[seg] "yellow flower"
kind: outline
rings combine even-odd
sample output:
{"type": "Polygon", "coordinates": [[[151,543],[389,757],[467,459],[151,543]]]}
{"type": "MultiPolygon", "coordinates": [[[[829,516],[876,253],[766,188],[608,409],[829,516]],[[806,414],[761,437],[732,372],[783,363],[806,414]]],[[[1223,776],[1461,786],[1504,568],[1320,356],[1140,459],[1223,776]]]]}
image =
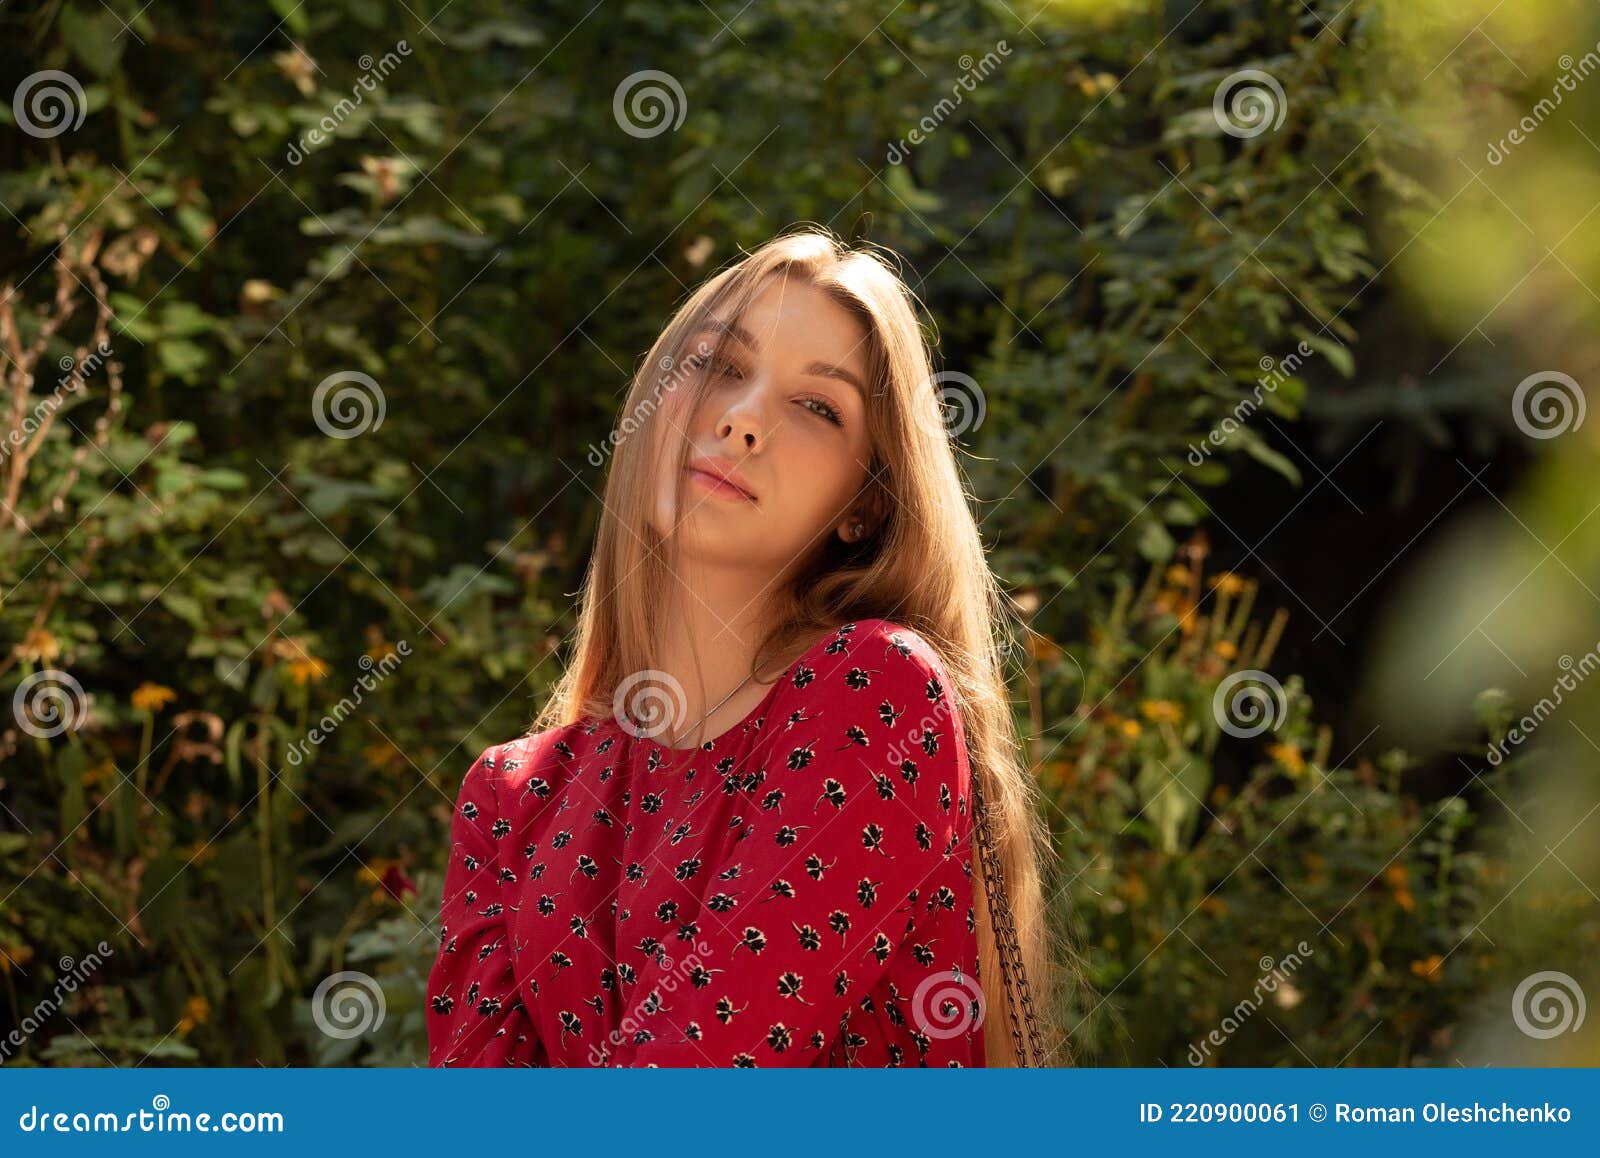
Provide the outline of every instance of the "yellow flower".
{"type": "Polygon", "coordinates": [[[109,757],[88,766],[83,774],[82,781],[85,787],[95,787],[104,782],[114,780],[116,776],[115,764],[109,757]]]}
{"type": "Polygon", "coordinates": [[[403,755],[393,743],[386,739],[379,739],[363,747],[362,754],[367,763],[374,768],[381,771],[392,771],[400,765],[403,755]]]}
{"type": "Polygon", "coordinates": [[[1395,892],[1396,903],[1406,912],[1413,912],[1415,908],[1414,897],[1409,888],[1409,875],[1405,865],[1393,864],[1386,868],[1383,875],[1395,892]]]}
{"type": "Polygon", "coordinates": [[[1171,700],[1147,700],[1141,701],[1140,710],[1144,716],[1154,722],[1179,723],[1182,718],[1182,708],[1171,700]]]}
{"type": "Polygon", "coordinates": [[[1040,766],[1040,781],[1054,788],[1062,788],[1071,787],[1075,779],[1072,765],[1066,761],[1048,761],[1040,766]]]}
{"type": "Polygon", "coordinates": [[[308,657],[302,660],[291,661],[289,671],[296,684],[302,686],[309,682],[322,680],[327,674],[329,670],[328,666],[322,661],[313,657],[308,657]]]}
{"type": "Polygon", "coordinates": [[[390,859],[378,857],[373,859],[370,863],[365,863],[358,871],[358,880],[377,886],[382,886],[383,877],[390,865],[397,863],[390,859]]]}
{"type": "Polygon", "coordinates": [[[1431,983],[1437,984],[1441,979],[1442,975],[1440,969],[1443,958],[1438,954],[1432,954],[1426,958],[1418,960],[1413,960],[1410,964],[1410,970],[1415,975],[1426,979],[1431,983]]]}
{"type": "Polygon", "coordinates": [[[1051,662],[1061,657],[1064,653],[1060,645],[1044,636],[1031,632],[1026,643],[1032,658],[1041,662],[1051,662]]]}
{"type": "Polygon", "coordinates": [[[1226,640],[1221,640],[1214,647],[1215,653],[1224,660],[1232,660],[1237,654],[1237,647],[1233,642],[1226,640]]]}
{"type": "Polygon", "coordinates": [[[1165,574],[1166,581],[1174,585],[1185,585],[1189,583],[1191,574],[1187,567],[1176,565],[1168,568],[1165,574]]]}
{"type": "Polygon", "coordinates": [[[1122,721],[1120,725],[1120,730],[1123,736],[1129,739],[1136,739],[1141,735],[1142,731],[1141,725],[1136,721],[1131,719],[1122,721]]]}
{"type": "Polygon", "coordinates": [[[1304,760],[1298,745],[1287,743],[1281,743],[1269,747],[1269,754],[1293,777],[1297,778],[1303,774],[1305,770],[1304,760]]]}
{"type": "Polygon", "coordinates": [[[15,648],[16,653],[21,659],[36,663],[53,663],[60,655],[60,643],[47,629],[40,627],[28,629],[23,640],[15,648]]]}
{"type": "Polygon", "coordinates": [[[209,1019],[209,1003],[204,997],[196,995],[188,999],[176,1030],[180,1036],[185,1036],[199,1024],[203,1024],[209,1019]]]}
{"type": "Polygon", "coordinates": [[[288,673],[297,685],[302,686],[311,681],[319,681],[326,676],[329,670],[327,664],[311,655],[301,640],[291,637],[276,641],[273,647],[274,654],[288,661],[288,673]]]}
{"type": "Polygon", "coordinates": [[[29,945],[19,945],[8,949],[0,946],[0,974],[9,974],[13,966],[21,966],[33,958],[34,952],[29,945]]]}
{"type": "Polygon", "coordinates": [[[1238,575],[1228,572],[1221,572],[1212,577],[1212,585],[1219,595],[1225,595],[1229,596],[1237,594],[1243,590],[1244,582],[1238,575]]]}
{"type": "Polygon", "coordinates": [[[1199,908],[1210,915],[1219,917],[1225,915],[1229,910],[1229,906],[1222,900],[1214,895],[1209,895],[1200,902],[1199,908]]]}
{"type": "Polygon", "coordinates": [[[371,646],[366,650],[365,654],[374,664],[378,664],[389,658],[393,657],[397,654],[395,644],[388,641],[376,630],[371,630],[368,637],[373,641],[371,646]]]}
{"type": "Polygon", "coordinates": [[[133,692],[131,696],[132,705],[136,710],[153,714],[160,711],[164,706],[177,698],[177,693],[171,688],[146,681],[140,684],[133,692]]]}

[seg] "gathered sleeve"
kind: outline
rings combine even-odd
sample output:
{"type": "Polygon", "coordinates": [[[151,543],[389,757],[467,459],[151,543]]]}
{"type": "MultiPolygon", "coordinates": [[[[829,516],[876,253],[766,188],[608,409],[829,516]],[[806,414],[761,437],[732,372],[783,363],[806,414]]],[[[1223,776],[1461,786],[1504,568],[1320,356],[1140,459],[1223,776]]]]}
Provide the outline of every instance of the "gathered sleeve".
{"type": "Polygon", "coordinates": [[[683,885],[684,897],[697,901],[697,931],[692,944],[644,962],[624,1013],[624,1038],[609,1064],[628,1066],[811,1066],[836,1049],[851,1054],[850,1011],[894,969],[889,1006],[871,1013],[907,1026],[913,1045],[905,1064],[942,1066],[971,1048],[949,1024],[982,1022],[978,1001],[950,1000],[952,967],[971,925],[969,765],[958,711],[939,655],[912,632],[875,630],[848,637],[838,651],[830,650],[775,699],[753,767],[763,770],[740,810],[734,839],[683,885]]]}
{"type": "Polygon", "coordinates": [[[512,827],[500,814],[495,786],[497,748],[490,747],[479,756],[465,776],[453,814],[449,858],[441,905],[441,944],[427,981],[427,1019],[430,1066],[488,1067],[533,1064],[537,1037],[516,984],[509,942],[509,906],[516,897],[516,875],[503,851],[512,827]]]}

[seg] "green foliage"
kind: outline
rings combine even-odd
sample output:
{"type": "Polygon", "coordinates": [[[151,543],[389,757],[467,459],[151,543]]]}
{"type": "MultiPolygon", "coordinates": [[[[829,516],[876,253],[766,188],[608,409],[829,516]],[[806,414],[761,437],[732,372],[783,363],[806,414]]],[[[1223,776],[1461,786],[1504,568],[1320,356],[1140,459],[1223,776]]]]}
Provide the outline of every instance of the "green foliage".
{"type": "MultiPolygon", "coordinates": [[[[1075,914],[1106,1006],[1083,1032],[1089,1056],[1173,1061],[1237,991],[1262,924],[1291,934],[1325,919],[1344,948],[1315,957],[1296,1017],[1317,1058],[1395,1059],[1452,1015],[1475,977],[1465,956],[1438,981],[1412,973],[1481,900],[1478,862],[1455,850],[1468,818],[1457,805],[1421,808],[1396,779],[1329,766],[1294,678],[1287,739],[1305,765],[1289,782],[1280,760],[1226,785],[1207,699],[1223,668],[1137,661],[1155,604],[1126,602],[1131,574],[1171,556],[1243,454],[1294,485],[1299,472],[1268,443],[1271,421],[1292,421],[1320,383],[1354,374],[1356,330],[1341,308],[1375,271],[1374,236],[1395,177],[1370,137],[1384,115],[1363,40],[1368,4],[1258,0],[1177,12],[1162,4],[1048,5],[1024,26],[1004,3],[877,9],[801,0],[753,6],[518,4],[245,3],[171,12],[125,0],[70,0],[0,15],[7,63],[67,70],[83,83],[84,125],[48,139],[7,132],[5,341],[9,398],[39,401],[62,359],[80,368],[102,338],[110,349],[29,448],[0,467],[11,517],[0,531],[0,695],[51,669],[84,689],[72,730],[45,738],[7,729],[0,775],[0,968],[18,1021],[55,985],[58,960],[105,939],[115,954],[11,1059],[22,1064],[412,1064],[423,1058],[422,984],[431,955],[450,804],[471,756],[518,733],[549,686],[595,523],[601,479],[581,449],[605,436],[630,370],[690,283],[786,225],[811,220],[897,249],[940,327],[941,364],[976,381],[987,413],[962,435],[994,563],[1008,585],[1035,592],[1040,637],[1090,642],[1031,672],[1043,774],[1074,825],[1060,832],[1075,914]],[[1223,135],[1210,111],[1218,80],[1241,68],[1269,68],[1290,95],[1284,126],[1254,139],[1223,135]],[[358,1041],[320,1033],[309,1007],[318,982],[348,967],[378,979],[387,1017],[358,1041]],[[668,67],[685,89],[682,127],[653,137],[623,132],[612,99],[627,76],[668,67]],[[384,404],[354,439],[326,434],[314,398],[330,375],[360,373],[377,382],[384,404]],[[889,165],[883,153],[951,95],[964,64],[1005,41],[1010,51],[923,142],[889,165]],[[1412,906],[1392,888],[1337,906],[1400,845],[1412,906]],[[1316,353],[1268,389],[1256,420],[1241,412],[1301,340],[1316,353]],[[1179,705],[1175,722],[1141,717],[1143,699],[1179,705]],[[1198,904],[1204,934],[1171,929],[1198,904]]],[[[1260,1019],[1227,1048],[1230,1063],[1293,1060],[1260,1019]]]]}
{"type": "MultiPolygon", "coordinates": [[[[1083,646],[1035,647],[1030,678],[1056,686],[1065,698],[1043,709],[1062,724],[1034,758],[1046,788],[1091,986],[1069,1013],[1086,1060],[1119,1064],[1223,1065],[1390,1064],[1448,1060],[1449,1030],[1502,971],[1488,941],[1470,934],[1504,895],[1505,862],[1469,845],[1475,806],[1457,794],[1426,804],[1407,789],[1412,762],[1400,751],[1344,769],[1329,762],[1330,731],[1315,725],[1310,701],[1296,677],[1279,684],[1268,672],[1282,613],[1265,629],[1250,619],[1255,583],[1224,573],[1203,584],[1195,567],[1153,571],[1137,594],[1125,585],[1108,621],[1083,646]]],[[[1505,790],[1512,764],[1483,779],[1488,793],[1505,790]]]]}

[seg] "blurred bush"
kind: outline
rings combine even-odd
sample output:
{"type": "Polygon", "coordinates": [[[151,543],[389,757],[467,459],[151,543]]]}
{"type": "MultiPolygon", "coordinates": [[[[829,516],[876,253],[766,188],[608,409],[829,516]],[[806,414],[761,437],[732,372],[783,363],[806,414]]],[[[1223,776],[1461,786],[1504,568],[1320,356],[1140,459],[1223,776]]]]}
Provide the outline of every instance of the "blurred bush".
{"type": "MultiPolygon", "coordinates": [[[[1507,440],[1505,352],[1472,340],[1431,376],[1417,332],[1470,326],[1499,293],[1552,351],[1550,310],[1505,286],[1533,250],[1482,216],[1491,198],[1443,152],[1482,85],[1519,108],[1536,78],[1496,64],[1453,6],[1319,0],[1045,5],[1025,20],[1002,4],[877,10],[800,0],[757,6],[549,4],[248,3],[170,14],[126,0],[67,0],[0,12],[5,76],[69,73],[81,124],[0,137],[7,433],[0,549],[0,693],[29,704],[0,733],[0,961],[5,1010],[28,1031],[7,1064],[407,1064],[423,1059],[422,981],[431,956],[450,805],[472,755],[519,732],[557,671],[602,487],[587,448],[603,441],[631,369],[685,290],[744,247],[805,219],[893,247],[930,310],[991,558],[1030,616],[1014,674],[1062,855],[1057,907],[1084,947],[1094,988],[1070,996],[1084,1060],[1224,1064],[1450,1061],[1456,1021],[1502,999],[1511,964],[1471,931],[1497,910],[1516,833],[1474,827],[1518,776],[1525,755],[1441,789],[1399,751],[1372,760],[1316,722],[1301,677],[1271,666],[1283,622],[1253,619],[1254,579],[1206,572],[1202,524],[1227,486],[1291,497],[1304,469],[1283,430],[1325,399],[1330,429],[1375,414],[1400,449],[1450,430],[1474,447],[1507,440]],[[326,1032],[325,981],[365,973],[383,1020],[358,1037],[326,1032]],[[645,132],[618,111],[628,81],[661,69],[674,128],[645,132]],[[1222,729],[1216,690],[1241,691],[1277,712],[1271,734],[1247,740],[1222,729]],[[1266,123],[1226,123],[1240,76],[1266,123]],[[1494,278],[1467,277],[1460,254],[1493,256],[1494,278]],[[93,972],[58,1003],[52,997],[95,953],[93,972]],[[1302,937],[1316,951],[1277,974],[1302,937]],[[1270,999],[1237,1016],[1268,975],[1270,999]]],[[[1537,240],[1586,274],[1584,238],[1532,180],[1513,197],[1537,240]]],[[[1465,670],[1428,709],[1458,722],[1416,742],[1468,745],[1494,721],[1466,719],[1482,671],[1465,670]]],[[[1513,52],[1544,51],[1561,22],[1521,16],[1513,52]]]]}

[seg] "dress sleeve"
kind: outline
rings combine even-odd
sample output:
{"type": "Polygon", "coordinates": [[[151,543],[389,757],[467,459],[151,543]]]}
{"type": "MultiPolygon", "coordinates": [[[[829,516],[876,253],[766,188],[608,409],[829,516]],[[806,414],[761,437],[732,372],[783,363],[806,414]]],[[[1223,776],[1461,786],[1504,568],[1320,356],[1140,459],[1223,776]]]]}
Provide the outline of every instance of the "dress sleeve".
{"type": "Polygon", "coordinates": [[[450,851],[441,905],[441,943],[427,982],[427,1017],[430,1065],[480,1067],[530,1064],[536,1050],[536,1035],[515,981],[505,905],[515,894],[516,875],[499,852],[512,827],[500,815],[493,779],[498,775],[495,747],[481,753],[465,776],[453,814],[450,851]]]}
{"type": "Polygon", "coordinates": [[[969,767],[959,720],[939,658],[918,636],[875,634],[851,638],[848,653],[821,655],[807,689],[788,689],[776,699],[750,769],[766,771],[748,790],[738,837],[684,887],[699,922],[691,950],[645,960],[624,1010],[624,1040],[610,1064],[629,1066],[811,1066],[831,1049],[855,1005],[894,968],[913,979],[894,1002],[916,1041],[920,1064],[943,1065],[963,1047],[959,1037],[919,1032],[953,1011],[913,1008],[928,1003],[916,979],[936,975],[932,952],[943,963],[958,951],[970,917],[971,885],[962,866],[969,852],[969,767]]]}

